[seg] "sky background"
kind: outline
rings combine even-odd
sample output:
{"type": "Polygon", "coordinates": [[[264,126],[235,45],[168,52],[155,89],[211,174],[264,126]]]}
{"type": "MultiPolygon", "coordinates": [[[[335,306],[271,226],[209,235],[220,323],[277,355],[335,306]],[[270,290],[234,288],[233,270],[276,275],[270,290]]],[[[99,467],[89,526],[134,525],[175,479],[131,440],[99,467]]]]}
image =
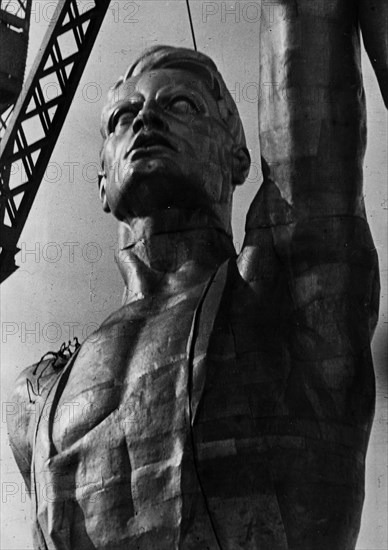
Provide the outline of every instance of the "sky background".
{"type": "MultiPolygon", "coordinates": [[[[113,0],[105,19],[19,243],[20,252],[16,260],[21,268],[1,286],[1,345],[2,413],[1,426],[2,524],[0,550],[23,550],[32,548],[30,529],[30,503],[10,451],[6,433],[7,400],[16,376],[28,365],[38,361],[45,352],[59,349],[62,342],[76,334],[81,341],[121,304],[123,285],[114,261],[116,242],[116,223],[112,217],[102,212],[98,196],[96,178],[101,140],[99,132],[100,113],[109,88],[145,47],[158,44],[192,47],[189,23],[184,0],[139,0],[135,1],[113,0]]],[[[370,63],[364,55],[363,66],[368,112],[368,146],[365,161],[365,198],[370,225],[380,259],[382,286],[380,319],[373,344],[377,384],[377,411],[367,461],[366,500],[357,550],[387,550],[387,377],[385,372],[387,359],[387,116],[370,63]]],[[[191,4],[198,49],[213,57],[239,108],[253,162],[247,182],[236,191],[233,218],[234,241],[238,252],[242,244],[246,211],[260,184],[258,133],[257,128],[259,17],[256,2],[206,2],[192,0],[191,4]]],[[[35,0],[31,23],[28,68],[36,55],[56,2],[48,0],[35,0]]],[[[46,95],[55,94],[55,87],[47,83],[46,95]]]]}

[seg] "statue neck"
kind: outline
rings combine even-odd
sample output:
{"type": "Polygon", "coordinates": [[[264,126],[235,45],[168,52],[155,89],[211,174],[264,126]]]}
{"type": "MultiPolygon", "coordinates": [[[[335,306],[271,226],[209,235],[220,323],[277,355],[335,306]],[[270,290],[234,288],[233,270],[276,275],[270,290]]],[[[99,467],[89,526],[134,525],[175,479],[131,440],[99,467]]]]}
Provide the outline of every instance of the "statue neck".
{"type": "Polygon", "coordinates": [[[119,251],[116,258],[120,271],[124,279],[126,287],[124,302],[128,303],[152,294],[168,294],[181,292],[206,280],[223,261],[235,255],[231,234],[226,232],[210,219],[198,212],[169,210],[168,212],[147,218],[137,218],[119,225],[119,251]]]}

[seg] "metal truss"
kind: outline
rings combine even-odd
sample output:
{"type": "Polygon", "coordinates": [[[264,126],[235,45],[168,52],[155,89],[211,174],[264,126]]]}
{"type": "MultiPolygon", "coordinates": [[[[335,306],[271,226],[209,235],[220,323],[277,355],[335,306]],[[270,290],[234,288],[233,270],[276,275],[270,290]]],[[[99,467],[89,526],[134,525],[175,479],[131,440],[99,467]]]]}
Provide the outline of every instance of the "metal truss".
{"type": "Polygon", "coordinates": [[[0,18],[2,23],[14,29],[27,33],[29,29],[29,23],[31,10],[32,0],[0,0],[0,9],[1,13],[0,18]]]}
{"type": "Polygon", "coordinates": [[[18,251],[17,244],[67,114],[96,38],[110,3],[109,0],[99,0],[89,1],[84,5],[84,9],[80,10],[76,0],[58,0],[58,4],[38,56],[15,107],[12,119],[0,144],[0,221],[1,225],[0,242],[0,283],[17,269],[14,256],[18,251]],[[47,84],[57,89],[56,97],[49,98],[47,92],[47,84]]]}
{"type": "MultiPolygon", "coordinates": [[[[27,54],[28,35],[29,29],[30,19],[32,0],[0,0],[0,24],[8,28],[19,36],[19,44],[24,44],[24,48],[25,52],[16,52],[21,56],[26,58],[27,54]],[[24,40],[20,40],[23,36],[24,40]]],[[[6,128],[9,122],[18,96],[22,86],[22,81],[20,81],[20,88],[15,97],[4,99],[3,95],[0,99],[0,140],[4,136],[6,128]]],[[[23,75],[25,67],[25,61],[24,59],[23,75]]]]}

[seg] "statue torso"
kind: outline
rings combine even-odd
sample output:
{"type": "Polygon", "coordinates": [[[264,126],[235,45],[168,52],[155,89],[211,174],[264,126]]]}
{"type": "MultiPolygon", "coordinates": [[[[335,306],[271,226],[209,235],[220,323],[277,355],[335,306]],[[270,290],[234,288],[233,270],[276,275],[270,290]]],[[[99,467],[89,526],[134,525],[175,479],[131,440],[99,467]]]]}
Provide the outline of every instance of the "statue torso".
{"type": "MultiPolygon", "coordinates": [[[[134,304],[121,309],[84,343],[63,388],[55,385],[49,397],[58,416],[56,423],[42,422],[38,430],[34,464],[35,480],[52,488],[50,498],[40,500],[37,518],[53,548],[127,548],[131,542],[137,548],[179,549],[226,548],[232,550],[287,549],[288,538],[301,543],[298,549],[306,548],[319,538],[319,529],[332,529],[322,539],[334,549],[352,548],[352,537],[342,525],[345,501],[346,515],[360,515],[363,460],[357,465],[357,452],[338,443],[341,438],[318,416],[317,408],[309,402],[309,381],[291,368],[282,320],[287,310],[284,300],[272,301],[271,315],[268,298],[262,300],[261,309],[253,292],[234,269],[229,275],[204,361],[206,376],[195,417],[190,409],[191,391],[186,349],[195,310],[203,290],[201,285],[173,298],[134,304]],[[348,487],[341,502],[337,497],[338,478],[348,487]],[[326,481],[330,476],[334,487],[331,494],[326,481]]],[[[327,389],[322,389],[322,400],[327,394],[327,389]]]]}
{"type": "MultiPolygon", "coordinates": [[[[140,548],[151,548],[157,541],[161,548],[173,548],[175,539],[179,536],[182,501],[179,478],[186,452],[188,423],[187,412],[188,399],[187,358],[186,348],[194,313],[205,285],[199,285],[186,292],[171,298],[143,300],[122,308],[109,319],[84,343],[72,368],[63,391],[54,388],[53,394],[60,395],[56,409],[59,413],[58,421],[52,423],[51,438],[49,423],[41,426],[40,437],[47,440],[37,443],[46,455],[51,442],[51,459],[58,484],[56,488],[54,520],[48,530],[60,531],[65,544],[70,548],[115,548],[128,547],[129,540],[136,541],[140,548]],[[56,499],[63,499],[64,494],[71,503],[72,512],[58,506],[56,499]],[[150,517],[150,505],[164,510],[164,516],[150,517]],[[79,516],[81,525],[74,527],[74,515],[79,516]],[[68,523],[68,529],[63,530],[63,523],[68,523]],[[66,476],[56,474],[66,470],[66,476]],[[150,533],[143,537],[144,529],[150,533]],[[163,530],[162,524],[170,526],[163,530]]],[[[42,456],[43,463],[48,457],[42,456]]],[[[39,468],[35,460],[35,470],[39,468]]]]}

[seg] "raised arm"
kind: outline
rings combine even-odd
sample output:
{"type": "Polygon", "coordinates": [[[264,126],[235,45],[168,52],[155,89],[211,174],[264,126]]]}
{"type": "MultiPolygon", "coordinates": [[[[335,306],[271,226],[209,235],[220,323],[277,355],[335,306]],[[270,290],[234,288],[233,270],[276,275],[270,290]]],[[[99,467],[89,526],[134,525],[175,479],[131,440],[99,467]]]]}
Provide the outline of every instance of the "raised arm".
{"type": "Polygon", "coordinates": [[[367,435],[373,414],[374,379],[370,351],[370,340],[377,318],[379,289],[376,253],[366,220],[362,189],[362,166],[366,140],[365,100],[362,82],[357,1],[337,0],[332,2],[303,0],[282,0],[278,6],[263,5],[261,37],[259,124],[260,144],[263,163],[264,182],[248,213],[244,246],[239,259],[240,273],[263,300],[288,301],[282,315],[287,315],[287,350],[290,360],[290,372],[296,376],[292,388],[286,391],[289,410],[297,410],[301,390],[308,396],[309,405],[302,414],[323,422],[329,418],[355,425],[367,435]]]}
{"type": "MultiPolygon", "coordinates": [[[[336,249],[336,257],[346,262],[347,251],[355,247],[360,254],[362,248],[368,257],[363,260],[372,265],[375,261],[372,241],[366,223],[362,186],[362,166],[366,143],[366,125],[365,102],[361,71],[360,40],[357,2],[342,0],[312,2],[308,0],[282,0],[274,6],[262,3],[260,70],[261,97],[259,103],[259,132],[261,153],[264,160],[264,184],[252,204],[247,219],[245,247],[239,264],[244,277],[260,277],[262,253],[257,248],[273,247],[277,259],[287,263],[290,270],[303,269],[311,255],[316,265],[327,263],[336,249]]],[[[381,47],[383,50],[384,34],[380,26],[381,47]]],[[[276,261],[271,269],[276,269],[276,261]]]]}
{"type": "Polygon", "coordinates": [[[273,353],[274,375],[284,374],[276,406],[271,413],[277,422],[288,425],[283,431],[275,424],[272,434],[282,441],[282,453],[274,469],[280,489],[276,495],[287,527],[288,546],[307,550],[311,548],[354,549],[359,529],[364,493],[364,461],[374,413],[374,379],[370,341],[377,318],[379,290],[376,254],[366,219],[362,190],[362,167],[366,138],[365,104],[362,84],[357,1],[344,0],[281,0],[279,6],[263,3],[260,64],[261,99],[259,103],[259,129],[264,181],[248,212],[244,246],[238,261],[240,273],[257,295],[257,329],[259,333],[263,315],[283,358],[280,365],[273,353]]]}

